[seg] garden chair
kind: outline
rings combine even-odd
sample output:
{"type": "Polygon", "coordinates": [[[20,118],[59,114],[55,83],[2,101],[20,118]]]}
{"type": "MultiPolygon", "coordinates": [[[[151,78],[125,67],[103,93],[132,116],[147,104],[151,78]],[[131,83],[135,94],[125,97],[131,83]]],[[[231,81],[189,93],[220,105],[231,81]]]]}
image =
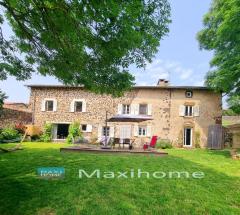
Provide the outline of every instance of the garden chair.
{"type": "Polygon", "coordinates": [[[147,143],[143,145],[143,149],[145,150],[149,148],[155,148],[155,146],[157,142],[158,136],[152,136],[150,143],[147,143]]]}

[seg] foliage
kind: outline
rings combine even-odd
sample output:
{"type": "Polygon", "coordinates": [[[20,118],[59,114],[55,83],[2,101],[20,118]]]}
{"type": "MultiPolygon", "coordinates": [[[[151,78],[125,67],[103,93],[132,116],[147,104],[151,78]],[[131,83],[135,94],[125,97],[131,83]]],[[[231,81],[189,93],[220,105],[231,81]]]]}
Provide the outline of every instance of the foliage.
{"type": "Polygon", "coordinates": [[[44,142],[51,142],[52,138],[52,133],[53,125],[50,123],[46,123],[44,126],[43,133],[40,137],[40,140],[44,142]]]}
{"type": "Polygon", "coordinates": [[[194,144],[195,142],[195,148],[201,148],[200,142],[201,144],[200,140],[201,142],[200,137],[200,133],[201,132],[197,131],[195,133],[195,139],[194,144]]]}
{"type": "MultiPolygon", "coordinates": [[[[5,93],[0,90],[0,110],[1,112],[4,102],[4,100],[8,98],[5,93]]],[[[1,73],[0,71],[0,75],[1,77],[1,73]]],[[[1,80],[1,79],[0,78],[0,80],[1,80]]]]}
{"type": "MultiPolygon", "coordinates": [[[[170,22],[170,6],[167,0],[135,0],[125,1],[121,0],[117,1],[101,1],[101,5],[98,1],[65,1],[61,0],[45,1],[40,0],[30,1],[7,1],[1,0],[0,5],[4,9],[6,18],[9,22],[15,35],[13,39],[7,41],[0,33],[0,48],[2,51],[0,57],[0,78],[5,80],[8,75],[16,76],[20,81],[29,78],[35,67],[40,74],[54,76],[65,84],[70,85],[83,85],[89,90],[99,93],[106,93],[116,95],[120,95],[124,90],[128,90],[133,84],[134,78],[128,71],[129,65],[134,64],[138,67],[144,68],[146,63],[151,61],[157,51],[160,41],[169,31],[168,26],[170,22]],[[18,53],[23,53],[22,58],[18,57],[18,53]]],[[[0,18],[0,24],[4,22],[2,15],[0,18]]]]}
{"type": "Polygon", "coordinates": [[[0,137],[0,142],[7,142],[11,140],[12,141],[17,140],[18,142],[21,138],[21,135],[17,130],[13,128],[7,127],[8,128],[4,128],[1,130],[0,137]]]}
{"type": "Polygon", "coordinates": [[[82,135],[80,128],[80,123],[78,122],[72,122],[74,123],[70,124],[69,129],[69,133],[67,137],[66,142],[70,144],[74,142],[75,138],[83,136],[82,135]]]}
{"type": "Polygon", "coordinates": [[[166,140],[162,139],[163,140],[158,140],[155,147],[158,149],[168,149],[172,148],[172,144],[171,144],[170,140],[166,140]]]}
{"type": "Polygon", "coordinates": [[[211,7],[209,11],[205,16],[203,21],[204,29],[198,33],[198,38],[200,45],[202,49],[210,50],[214,50],[214,56],[211,62],[212,70],[208,72],[206,79],[206,84],[210,87],[214,88],[217,92],[225,92],[228,96],[228,103],[231,109],[235,112],[240,113],[240,64],[239,66],[240,58],[240,33],[239,35],[240,29],[240,7],[239,0],[213,0],[211,7]]]}
{"type": "Polygon", "coordinates": [[[19,133],[24,134],[26,130],[26,128],[24,124],[22,123],[17,123],[16,125],[15,123],[15,128],[19,133]]]}
{"type": "Polygon", "coordinates": [[[234,116],[239,115],[235,112],[233,111],[235,110],[229,109],[225,109],[227,110],[223,110],[223,116],[234,116]]]}

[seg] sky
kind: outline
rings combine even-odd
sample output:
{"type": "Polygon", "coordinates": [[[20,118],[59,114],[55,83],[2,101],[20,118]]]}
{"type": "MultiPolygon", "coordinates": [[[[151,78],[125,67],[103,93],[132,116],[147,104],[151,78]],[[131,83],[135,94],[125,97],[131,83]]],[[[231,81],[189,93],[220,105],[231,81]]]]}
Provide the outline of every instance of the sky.
{"type": "MultiPolygon", "coordinates": [[[[197,32],[201,30],[203,26],[202,23],[203,16],[208,10],[210,6],[211,0],[198,1],[194,0],[170,0],[171,8],[171,16],[172,22],[169,27],[170,31],[168,35],[161,40],[159,50],[152,63],[147,65],[146,69],[137,69],[133,66],[130,67],[130,71],[135,77],[135,81],[137,85],[156,85],[159,78],[165,78],[169,80],[171,85],[186,86],[202,86],[204,82],[204,78],[209,68],[209,63],[212,57],[212,53],[208,51],[199,50],[199,45],[196,36],[197,32]]],[[[45,77],[35,74],[34,74],[30,80],[18,82],[14,77],[10,77],[5,81],[0,81],[0,88],[8,95],[8,101],[15,102],[23,102],[28,103],[30,91],[25,85],[30,84],[62,84],[52,77],[45,77]]],[[[8,34],[10,34],[9,26],[4,25],[3,30],[8,34]]]]}

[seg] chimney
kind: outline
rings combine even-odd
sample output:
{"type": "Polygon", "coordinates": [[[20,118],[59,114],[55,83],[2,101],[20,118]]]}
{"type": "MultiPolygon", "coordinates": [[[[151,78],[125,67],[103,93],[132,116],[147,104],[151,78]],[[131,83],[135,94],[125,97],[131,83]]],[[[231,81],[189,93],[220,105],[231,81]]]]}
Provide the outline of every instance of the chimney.
{"type": "Polygon", "coordinates": [[[157,85],[157,86],[161,87],[165,87],[169,85],[169,81],[164,79],[159,79],[157,85]]]}

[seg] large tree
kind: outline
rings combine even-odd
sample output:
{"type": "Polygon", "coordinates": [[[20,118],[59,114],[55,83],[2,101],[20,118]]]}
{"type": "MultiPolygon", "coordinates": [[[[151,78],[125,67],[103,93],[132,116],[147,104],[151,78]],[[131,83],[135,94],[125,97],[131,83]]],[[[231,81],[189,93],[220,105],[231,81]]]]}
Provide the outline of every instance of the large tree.
{"type": "Polygon", "coordinates": [[[170,21],[170,7],[167,0],[80,0],[0,0],[0,5],[3,11],[0,21],[2,24],[5,16],[10,25],[14,33],[14,37],[10,40],[6,40],[0,31],[0,79],[5,79],[9,75],[16,76],[20,81],[29,78],[32,72],[37,72],[43,75],[49,75],[54,76],[63,83],[69,85],[83,85],[89,90],[99,93],[106,93],[115,95],[119,95],[133,85],[134,77],[129,73],[128,68],[132,63],[139,67],[144,67],[146,63],[151,61],[160,44],[160,39],[168,33],[168,25],[170,21]]]}
{"type": "Polygon", "coordinates": [[[203,21],[204,25],[203,30],[198,33],[198,39],[200,43],[201,48],[214,51],[214,56],[211,62],[212,69],[208,73],[206,79],[206,84],[213,88],[217,91],[222,92],[228,95],[228,102],[230,107],[236,112],[240,113],[240,0],[213,0],[209,12],[205,16],[203,21]]]}

